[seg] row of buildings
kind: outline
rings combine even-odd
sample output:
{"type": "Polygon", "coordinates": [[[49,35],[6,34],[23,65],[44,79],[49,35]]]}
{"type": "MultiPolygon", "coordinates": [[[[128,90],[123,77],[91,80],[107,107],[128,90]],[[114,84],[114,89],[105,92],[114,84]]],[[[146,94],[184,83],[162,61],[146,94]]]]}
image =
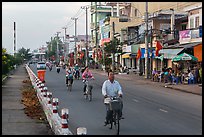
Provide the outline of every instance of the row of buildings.
{"type": "MultiPolygon", "coordinates": [[[[160,71],[164,67],[169,67],[173,68],[177,66],[179,62],[172,62],[172,58],[180,53],[185,52],[189,54],[193,55],[198,58],[198,62],[202,62],[202,2],[148,2],[148,31],[147,31],[145,22],[146,4],[145,2],[103,2],[105,3],[97,2],[91,2],[91,22],[90,26],[91,32],[91,40],[89,46],[91,51],[97,53],[103,51],[104,42],[108,42],[114,38],[112,37],[117,37],[120,41],[124,43],[122,46],[122,53],[118,54],[115,54],[115,62],[123,66],[126,66],[131,69],[139,69],[139,71],[145,72],[144,68],[145,60],[145,34],[149,35],[148,36],[147,40],[148,42],[148,60],[150,65],[150,69],[155,68],[160,71]],[[158,41],[163,47],[159,52],[159,56],[155,56],[155,49],[158,41]],[[139,47],[142,53],[139,60],[135,59],[137,55],[139,47]],[[113,29],[113,27],[113,21],[115,25],[113,29]]],[[[97,55],[94,60],[98,61],[97,55]]],[[[185,64],[183,65],[189,65],[191,62],[185,64]]]]}
{"type": "Polygon", "coordinates": [[[202,63],[202,2],[130,2],[91,2],[90,10],[91,14],[91,20],[90,24],[91,36],[88,36],[88,48],[86,48],[86,35],[77,35],[77,41],[72,37],[65,38],[65,45],[62,51],[67,54],[62,54],[65,58],[66,61],[74,63],[82,63],[86,60],[85,51],[88,50],[89,56],[97,62],[106,55],[104,52],[104,43],[109,42],[115,37],[123,43],[122,48],[122,53],[114,54],[117,67],[121,66],[125,66],[131,70],[137,70],[144,73],[146,63],[145,59],[148,59],[150,71],[154,68],[160,70],[164,67],[176,68],[179,65],[183,65],[185,69],[194,62],[189,61],[179,62],[172,62],[172,58],[181,53],[185,52],[194,56],[198,59],[197,63],[202,63]],[[159,42],[162,47],[157,57],[155,54],[155,50],[159,42]],[[70,50],[70,42],[76,42],[76,49],[70,50]],[[148,54],[145,53],[146,48],[145,40],[147,40],[148,46],[148,54]],[[137,60],[136,58],[138,54],[138,48],[141,52],[141,57],[137,60]],[[148,21],[144,20],[146,19],[146,11],[148,11],[148,21]],[[148,30],[146,27],[146,22],[148,22],[148,30]],[[75,61],[74,60],[74,55],[76,56],[75,61]],[[147,39],[145,39],[146,34],[147,35],[147,39]]]}

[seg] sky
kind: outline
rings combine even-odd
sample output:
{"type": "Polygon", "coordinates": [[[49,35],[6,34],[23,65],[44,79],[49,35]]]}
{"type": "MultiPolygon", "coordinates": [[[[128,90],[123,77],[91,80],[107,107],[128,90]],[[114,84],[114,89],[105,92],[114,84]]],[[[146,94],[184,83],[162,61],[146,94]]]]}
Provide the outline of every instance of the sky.
{"type": "MultiPolygon", "coordinates": [[[[66,33],[72,36],[75,34],[75,26],[74,21],[70,18],[77,18],[77,35],[86,35],[86,14],[85,9],[82,9],[81,6],[90,6],[92,2],[2,2],[2,47],[6,49],[9,54],[14,54],[14,21],[16,24],[16,50],[20,49],[23,47],[32,51],[43,46],[46,46],[46,42],[51,41],[51,37],[55,37],[57,32],[62,32],[58,35],[62,38],[65,34],[65,29],[62,28],[67,26],[66,33]]],[[[88,10],[88,28],[89,28],[91,19],[90,12],[90,7],[88,10]]],[[[90,35],[90,28],[87,33],[90,35]]]]}

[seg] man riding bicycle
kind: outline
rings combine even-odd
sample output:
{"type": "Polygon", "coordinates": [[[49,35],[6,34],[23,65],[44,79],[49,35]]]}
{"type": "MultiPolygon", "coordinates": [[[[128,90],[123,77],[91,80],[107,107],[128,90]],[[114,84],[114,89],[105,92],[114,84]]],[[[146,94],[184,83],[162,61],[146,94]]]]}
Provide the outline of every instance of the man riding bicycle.
{"type": "MultiPolygon", "coordinates": [[[[102,88],[102,94],[104,97],[104,99],[108,97],[120,97],[121,97],[121,99],[123,94],[122,89],[118,81],[114,80],[114,74],[111,70],[108,74],[108,80],[104,81],[102,88]]],[[[106,116],[105,125],[103,126],[105,126],[110,123],[109,121],[111,117],[112,112],[111,114],[111,112],[108,104],[105,104],[106,108],[106,113],[107,111],[106,116]]],[[[122,116],[122,111],[121,109],[120,116],[121,118],[122,116]]]]}
{"type": "Polygon", "coordinates": [[[68,80],[70,80],[72,85],[73,83],[73,72],[71,68],[67,65],[66,70],[66,83],[68,86],[68,80]]]}
{"type": "Polygon", "coordinates": [[[82,75],[82,77],[84,85],[84,90],[83,88],[84,95],[86,95],[85,90],[86,92],[86,86],[85,82],[86,78],[89,78],[94,79],[94,78],[91,72],[90,72],[88,67],[86,66],[84,71],[82,75]]]}
{"type": "Polygon", "coordinates": [[[76,79],[79,79],[80,75],[79,72],[80,74],[79,69],[79,67],[77,63],[74,67],[75,74],[74,72],[74,74],[76,79]]]}

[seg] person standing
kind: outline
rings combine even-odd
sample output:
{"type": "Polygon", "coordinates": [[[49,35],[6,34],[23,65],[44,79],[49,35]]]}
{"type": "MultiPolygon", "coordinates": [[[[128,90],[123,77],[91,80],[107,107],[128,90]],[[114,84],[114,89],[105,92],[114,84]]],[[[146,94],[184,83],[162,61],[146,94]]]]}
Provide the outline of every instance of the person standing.
{"type": "Polygon", "coordinates": [[[202,85],[202,65],[201,65],[199,70],[200,82],[202,85]]]}

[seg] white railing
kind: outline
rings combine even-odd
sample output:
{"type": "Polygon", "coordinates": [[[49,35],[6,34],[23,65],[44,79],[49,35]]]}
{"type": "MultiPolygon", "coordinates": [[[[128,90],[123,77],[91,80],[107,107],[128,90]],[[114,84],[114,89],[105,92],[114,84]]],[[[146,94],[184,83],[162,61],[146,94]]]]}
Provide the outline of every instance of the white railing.
{"type": "Polygon", "coordinates": [[[69,110],[65,108],[64,107],[61,111],[61,115],[59,115],[58,110],[58,98],[53,98],[51,92],[48,92],[47,87],[44,86],[44,85],[27,65],[26,64],[26,69],[28,73],[33,87],[37,93],[37,96],[42,106],[47,119],[52,130],[56,135],[73,135],[71,131],[69,129],[69,110]]]}

